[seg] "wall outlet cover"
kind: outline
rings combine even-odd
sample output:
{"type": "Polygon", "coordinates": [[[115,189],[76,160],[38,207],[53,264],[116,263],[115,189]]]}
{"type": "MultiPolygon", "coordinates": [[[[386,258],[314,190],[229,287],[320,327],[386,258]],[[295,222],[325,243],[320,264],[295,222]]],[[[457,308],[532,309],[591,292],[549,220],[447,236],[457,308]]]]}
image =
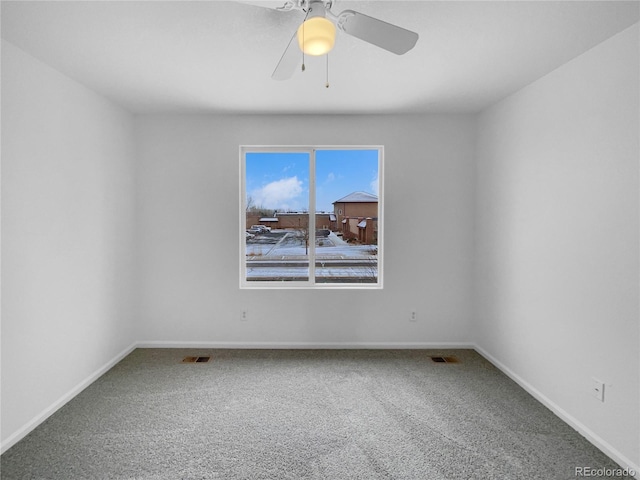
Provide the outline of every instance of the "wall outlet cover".
{"type": "Polygon", "coordinates": [[[591,391],[591,395],[602,402],[604,402],[605,386],[604,382],[596,378],[592,378],[591,391]]]}

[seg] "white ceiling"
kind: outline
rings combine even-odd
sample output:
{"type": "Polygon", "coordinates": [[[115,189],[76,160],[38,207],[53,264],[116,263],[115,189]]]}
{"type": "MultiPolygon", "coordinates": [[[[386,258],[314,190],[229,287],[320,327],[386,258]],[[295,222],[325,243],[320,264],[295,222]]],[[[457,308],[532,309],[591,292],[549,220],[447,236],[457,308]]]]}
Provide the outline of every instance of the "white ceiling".
{"type": "Polygon", "coordinates": [[[2,37],[30,54],[134,112],[353,113],[412,112],[475,112],[519,89],[639,20],[638,1],[366,1],[334,0],[334,14],[349,8],[414,31],[421,35],[415,49],[400,57],[340,32],[334,50],[330,55],[330,88],[325,88],[325,59],[307,57],[307,70],[288,81],[272,81],[271,74],[302,17],[300,12],[278,12],[268,8],[236,2],[208,1],[2,1],[2,37]]]}

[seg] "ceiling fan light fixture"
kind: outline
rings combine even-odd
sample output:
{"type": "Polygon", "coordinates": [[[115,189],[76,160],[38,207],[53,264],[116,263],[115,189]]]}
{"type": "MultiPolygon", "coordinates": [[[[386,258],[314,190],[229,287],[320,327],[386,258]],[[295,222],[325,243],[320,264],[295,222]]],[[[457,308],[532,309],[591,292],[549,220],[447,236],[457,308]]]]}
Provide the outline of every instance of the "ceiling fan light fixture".
{"type": "Polygon", "coordinates": [[[336,29],[335,25],[329,20],[320,16],[316,16],[305,21],[298,29],[297,33],[298,43],[301,49],[305,54],[317,56],[326,54],[332,49],[335,43],[336,29]]]}

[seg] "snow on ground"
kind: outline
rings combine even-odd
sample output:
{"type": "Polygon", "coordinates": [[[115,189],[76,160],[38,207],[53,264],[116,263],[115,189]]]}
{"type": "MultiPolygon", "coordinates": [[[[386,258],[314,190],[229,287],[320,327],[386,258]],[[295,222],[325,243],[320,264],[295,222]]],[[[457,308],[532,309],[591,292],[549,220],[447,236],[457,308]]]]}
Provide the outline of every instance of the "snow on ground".
{"type": "MultiPolygon", "coordinates": [[[[301,280],[308,278],[309,272],[308,259],[302,234],[294,231],[275,231],[270,234],[258,235],[255,239],[248,241],[246,246],[247,262],[247,280],[262,280],[266,281],[292,279],[301,280]],[[295,266],[295,261],[300,261],[300,266],[295,266]],[[261,263],[267,261],[267,265],[261,263]]],[[[366,279],[377,279],[377,245],[350,245],[332,232],[328,237],[318,238],[316,244],[316,258],[321,264],[323,260],[333,260],[329,266],[318,265],[315,270],[316,277],[335,281],[352,279],[355,283],[359,283],[366,279]],[[355,261],[363,265],[350,265],[355,261]],[[340,265],[340,260],[347,260],[344,264],[340,265]]]]}
{"type": "MultiPolygon", "coordinates": [[[[246,247],[246,256],[250,257],[266,259],[273,257],[306,256],[306,251],[303,238],[295,236],[297,232],[289,232],[275,231],[271,234],[280,233],[281,235],[274,235],[267,237],[259,235],[255,241],[248,241],[246,247]]],[[[377,246],[373,245],[352,245],[345,242],[333,232],[327,237],[316,239],[316,257],[343,258],[363,257],[368,258],[375,257],[377,250],[377,246]]]]}

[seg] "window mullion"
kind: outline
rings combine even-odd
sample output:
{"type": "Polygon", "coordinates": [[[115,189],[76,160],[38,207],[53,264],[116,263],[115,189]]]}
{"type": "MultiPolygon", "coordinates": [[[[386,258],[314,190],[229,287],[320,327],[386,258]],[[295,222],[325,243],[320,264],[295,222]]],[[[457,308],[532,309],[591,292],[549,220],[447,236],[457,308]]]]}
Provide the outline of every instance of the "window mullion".
{"type": "Polygon", "coordinates": [[[315,282],[315,262],[316,254],[315,249],[316,243],[315,239],[316,233],[316,217],[315,213],[316,209],[316,195],[315,172],[315,160],[316,149],[311,148],[309,159],[309,203],[308,239],[309,245],[308,253],[309,267],[309,283],[314,286],[315,282]]]}

